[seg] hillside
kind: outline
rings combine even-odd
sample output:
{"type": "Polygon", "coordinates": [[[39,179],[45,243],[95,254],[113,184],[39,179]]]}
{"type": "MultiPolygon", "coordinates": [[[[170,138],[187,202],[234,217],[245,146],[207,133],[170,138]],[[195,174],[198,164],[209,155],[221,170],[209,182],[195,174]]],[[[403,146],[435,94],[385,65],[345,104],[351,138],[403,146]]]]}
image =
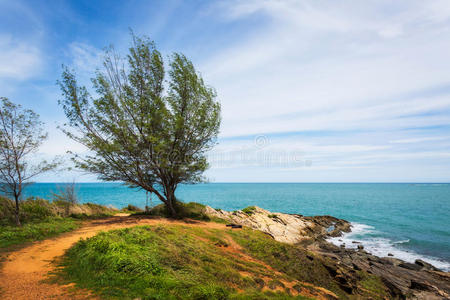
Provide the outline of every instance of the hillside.
{"type": "Polygon", "coordinates": [[[410,270],[400,265],[382,263],[383,259],[374,257],[362,250],[353,252],[330,245],[325,240],[326,236],[339,234],[343,230],[349,230],[348,222],[328,216],[316,217],[307,217],[268,212],[257,207],[252,207],[234,212],[227,212],[191,203],[184,205],[185,212],[190,218],[175,220],[162,217],[165,213],[161,206],[156,208],[148,214],[140,213],[129,215],[123,213],[100,219],[83,221],[78,229],[49,240],[40,241],[8,255],[0,274],[0,289],[3,299],[31,299],[40,298],[77,299],[97,298],[112,299],[401,299],[413,295],[421,299],[444,299],[448,282],[448,276],[425,265],[410,270]],[[416,281],[416,286],[410,286],[405,290],[399,289],[408,279],[410,285],[416,281]],[[437,288],[431,291],[425,284],[419,285],[424,279],[437,288]],[[230,222],[243,225],[243,228],[232,228],[225,225],[230,222]],[[397,281],[391,282],[396,275],[397,281]]]}

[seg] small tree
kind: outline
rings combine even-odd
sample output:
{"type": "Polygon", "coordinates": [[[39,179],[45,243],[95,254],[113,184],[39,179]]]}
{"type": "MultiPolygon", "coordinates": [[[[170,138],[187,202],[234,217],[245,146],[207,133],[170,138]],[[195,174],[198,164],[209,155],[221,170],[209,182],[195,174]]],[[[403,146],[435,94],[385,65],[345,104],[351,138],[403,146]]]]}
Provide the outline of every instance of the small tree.
{"type": "Polygon", "coordinates": [[[19,217],[20,209],[19,204],[24,188],[29,185],[32,178],[42,173],[53,169],[57,166],[56,162],[48,162],[44,160],[36,164],[30,164],[30,156],[37,151],[42,142],[47,138],[47,134],[43,131],[43,123],[39,120],[39,116],[31,110],[24,109],[19,105],[14,104],[6,98],[0,97],[0,191],[9,196],[13,197],[15,201],[15,211],[16,225],[21,226],[19,217]]]}
{"type": "Polygon", "coordinates": [[[75,180],[73,181],[57,187],[58,191],[59,192],[52,192],[52,195],[53,201],[59,201],[64,205],[65,209],[65,214],[67,217],[70,213],[70,211],[71,207],[75,205],[79,202],[77,193],[76,184],[75,180]]]}
{"type": "Polygon", "coordinates": [[[203,180],[202,174],[208,167],[205,153],[215,144],[220,124],[220,104],[215,101],[216,93],[211,87],[207,86],[191,62],[183,54],[175,53],[171,56],[167,75],[162,57],[153,42],[133,36],[133,43],[126,60],[128,67],[124,66],[124,61],[111,49],[106,52],[103,69],[97,71],[96,77],[91,81],[98,97],[93,99],[85,87],[78,85],[74,73],[65,68],[59,83],[64,97],[61,103],[69,122],[63,130],[71,138],[86,146],[93,154],[81,157],[74,154],[73,158],[77,167],[98,174],[100,179],[111,181],[122,181],[132,187],[139,187],[156,195],[166,206],[173,217],[177,216],[175,190],[180,183],[195,183],[203,180]]]}

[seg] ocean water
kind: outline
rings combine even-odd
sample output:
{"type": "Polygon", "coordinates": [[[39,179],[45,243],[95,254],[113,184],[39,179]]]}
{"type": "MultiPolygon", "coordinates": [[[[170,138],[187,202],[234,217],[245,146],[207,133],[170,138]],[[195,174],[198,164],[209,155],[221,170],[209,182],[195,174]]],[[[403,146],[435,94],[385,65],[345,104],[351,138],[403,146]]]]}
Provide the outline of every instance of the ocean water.
{"type": "MultiPolygon", "coordinates": [[[[270,211],[308,215],[330,215],[351,221],[353,225],[352,233],[330,240],[338,245],[344,243],[350,247],[355,246],[351,241],[360,241],[368,251],[380,256],[386,256],[391,253],[396,257],[412,262],[418,258],[425,260],[442,269],[450,271],[450,184],[400,184],[394,183],[380,184],[304,183],[210,183],[204,184],[179,186],[176,197],[186,202],[193,201],[228,210],[237,210],[254,204],[270,211]]],[[[128,188],[118,183],[79,183],[77,187],[79,197],[82,202],[92,202],[105,205],[111,205],[120,208],[130,204],[144,207],[146,196],[143,191],[128,188]]],[[[37,183],[27,189],[25,194],[47,198],[63,184],[51,183],[37,183]]],[[[160,203],[154,195],[150,204],[155,205],[160,203]]]]}

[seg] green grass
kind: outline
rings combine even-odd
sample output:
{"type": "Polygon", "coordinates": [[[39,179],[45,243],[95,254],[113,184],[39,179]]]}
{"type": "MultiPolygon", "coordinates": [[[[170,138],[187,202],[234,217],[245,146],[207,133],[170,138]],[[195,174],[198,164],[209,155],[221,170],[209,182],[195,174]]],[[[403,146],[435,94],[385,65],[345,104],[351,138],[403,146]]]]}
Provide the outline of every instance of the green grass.
{"type": "MultiPolygon", "coordinates": [[[[71,217],[79,219],[94,218],[111,216],[120,211],[110,208],[100,205],[91,203],[77,204],[72,204],[64,200],[60,200],[51,202],[47,200],[39,198],[32,197],[20,202],[20,212],[19,217],[22,224],[31,223],[37,223],[52,217],[71,217]]],[[[15,205],[13,201],[7,198],[0,196],[0,227],[3,226],[15,225],[15,205]]]]}
{"type": "Polygon", "coordinates": [[[22,227],[12,226],[0,226],[0,248],[6,248],[15,245],[33,241],[40,240],[73,230],[79,227],[79,223],[74,219],[68,218],[49,217],[34,223],[25,223],[22,227]]]}
{"type": "Polygon", "coordinates": [[[358,274],[361,278],[361,286],[365,289],[370,293],[372,293],[372,298],[377,299],[384,299],[389,298],[389,294],[386,290],[386,288],[383,283],[380,277],[375,276],[367,273],[366,272],[358,271],[358,274]]]}
{"type": "Polygon", "coordinates": [[[15,217],[14,212],[15,206],[13,201],[7,198],[0,196],[0,249],[2,252],[7,251],[10,246],[18,245],[33,241],[40,240],[73,230],[77,228],[82,224],[77,220],[84,219],[92,219],[111,216],[117,211],[100,205],[89,203],[73,205],[66,201],[60,200],[51,202],[47,200],[38,198],[30,198],[20,203],[20,220],[23,225],[19,227],[15,225],[15,217]]]}
{"type": "Polygon", "coordinates": [[[386,288],[379,277],[367,273],[362,271],[358,273],[359,278],[358,287],[358,296],[350,295],[340,288],[333,276],[327,271],[327,266],[333,267],[335,262],[310,253],[303,248],[299,246],[282,243],[276,241],[261,232],[244,228],[242,231],[231,231],[230,233],[235,241],[243,247],[248,254],[263,261],[275,269],[287,275],[300,281],[314,284],[314,285],[323,287],[335,293],[341,299],[357,299],[364,298],[383,299],[387,297],[386,288]]]}
{"type": "Polygon", "coordinates": [[[308,282],[325,288],[334,292],[345,299],[346,293],[340,289],[327,270],[324,265],[325,262],[321,259],[311,259],[307,257],[315,257],[303,249],[297,246],[281,243],[274,240],[261,232],[244,228],[244,230],[238,231],[231,231],[232,238],[243,247],[247,253],[263,261],[278,270],[300,281],[308,282]]]}
{"type": "MultiPolygon", "coordinates": [[[[82,240],[69,250],[61,263],[60,275],[68,281],[75,281],[79,287],[91,289],[105,298],[112,299],[278,299],[308,299],[300,296],[295,297],[284,291],[262,290],[264,276],[280,280],[275,274],[262,265],[256,262],[240,259],[225,249],[229,246],[226,239],[228,235],[222,230],[218,230],[170,225],[161,226],[142,226],[100,233],[93,238],[82,240]]],[[[273,287],[280,286],[274,282],[273,287]]]]}

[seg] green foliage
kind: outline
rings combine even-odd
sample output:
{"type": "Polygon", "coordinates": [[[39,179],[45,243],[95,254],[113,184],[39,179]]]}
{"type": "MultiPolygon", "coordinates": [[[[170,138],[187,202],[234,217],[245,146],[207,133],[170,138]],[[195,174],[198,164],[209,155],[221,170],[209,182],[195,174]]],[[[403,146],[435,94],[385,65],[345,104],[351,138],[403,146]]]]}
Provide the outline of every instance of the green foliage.
{"type": "MultiPolygon", "coordinates": [[[[112,209],[101,205],[91,203],[79,204],[73,204],[63,200],[59,200],[51,202],[47,200],[35,197],[31,197],[21,202],[21,208],[19,216],[20,220],[23,224],[30,223],[34,223],[54,217],[71,217],[79,219],[96,218],[104,217],[113,215],[117,210],[112,209]],[[67,207],[71,208],[69,212],[67,212],[67,207]]],[[[8,198],[0,197],[0,226],[6,226],[15,224],[14,202],[8,198]]]]}
{"type": "Polygon", "coordinates": [[[39,240],[76,229],[79,225],[75,220],[67,218],[49,217],[42,220],[24,224],[22,227],[12,226],[0,226],[0,248],[8,247],[14,245],[32,241],[39,240]]]}
{"type": "MultiPolygon", "coordinates": [[[[205,206],[201,204],[194,202],[185,203],[180,201],[176,201],[174,206],[175,206],[178,213],[177,216],[179,218],[187,218],[206,221],[211,221],[210,217],[205,213],[205,206]]],[[[144,212],[143,214],[147,214],[155,216],[166,217],[171,217],[171,213],[166,205],[162,204],[154,207],[148,212],[144,212]]],[[[140,214],[142,213],[137,213],[140,214]]]]}
{"type": "Polygon", "coordinates": [[[22,202],[21,222],[30,222],[44,219],[48,217],[56,215],[54,211],[52,210],[52,206],[48,200],[43,199],[36,197],[32,197],[22,202]]]}
{"type": "Polygon", "coordinates": [[[142,212],[144,211],[140,208],[136,206],[129,204],[125,207],[121,209],[123,210],[121,211],[130,212],[142,212]]]}
{"type": "Polygon", "coordinates": [[[14,202],[7,198],[3,196],[0,196],[0,226],[4,225],[13,224],[15,221],[14,217],[15,211],[14,202]]]}
{"type": "Polygon", "coordinates": [[[242,212],[247,213],[245,214],[250,215],[254,213],[254,210],[257,208],[254,206],[251,206],[247,207],[243,209],[242,208],[242,212]]]}
{"type": "MultiPolygon", "coordinates": [[[[46,200],[39,198],[30,198],[24,201],[21,201],[22,206],[20,211],[19,218],[22,223],[27,222],[33,222],[45,219],[51,216],[56,216],[52,209],[52,205],[46,200]]],[[[13,201],[5,197],[0,197],[0,225],[10,225],[15,224],[15,210],[13,201]]]]}
{"type": "Polygon", "coordinates": [[[24,109],[19,105],[14,104],[6,98],[0,97],[0,192],[15,199],[15,220],[17,225],[20,225],[19,206],[21,197],[23,190],[27,185],[31,184],[30,180],[35,176],[53,169],[59,164],[56,161],[48,162],[44,160],[36,164],[30,164],[30,155],[37,151],[40,146],[47,136],[43,129],[43,124],[39,119],[39,115],[28,109],[24,109]]]}
{"type": "Polygon", "coordinates": [[[143,226],[101,233],[92,238],[80,241],[68,251],[63,261],[61,273],[67,280],[76,282],[80,287],[91,289],[107,298],[120,299],[284,299],[306,299],[303,297],[294,297],[285,292],[262,291],[257,283],[263,276],[277,276],[260,264],[239,259],[231,252],[223,251],[223,247],[227,247],[223,231],[179,226],[161,226],[143,226]],[[246,272],[254,276],[242,276],[239,272],[246,272]],[[217,246],[218,240],[223,241],[217,246]]]}
{"type": "Polygon", "coordinates": [[[167,65],[151,40],[133,37],[133,43],[126,60],[122,60],[112,49],[107,51],[104,62],[104,69],[97,71],[96,76],[92,81],[98,98],[93,98],[85,87],[78,85],[74,72],[64,69],[60,83],[63,98],[60,102],[69,121],[64,130],[69,137],[89,148],[93,154],[81,157],[74,154],[73,159],[77,167],[96,174],[103,180],[124,182],[132,187],[138,187],[155,194],[169,209],[171,216],[176,216],[175,193],[176,187],[181,183],[195,183],[203,180],[202,174],[208,167],[206,153],[216,142],[220,124],[220,104],[215,100],[216,96],[214,89],[205,84],[201,76],[195,69],[191,61],[181,54],[174,52],[167,65]]]}
{"type": "Polygon", "coordinates": [[[279,217],[275,214],[269,214],[268,217],[271,218],[277,218],[279,217]]]}

